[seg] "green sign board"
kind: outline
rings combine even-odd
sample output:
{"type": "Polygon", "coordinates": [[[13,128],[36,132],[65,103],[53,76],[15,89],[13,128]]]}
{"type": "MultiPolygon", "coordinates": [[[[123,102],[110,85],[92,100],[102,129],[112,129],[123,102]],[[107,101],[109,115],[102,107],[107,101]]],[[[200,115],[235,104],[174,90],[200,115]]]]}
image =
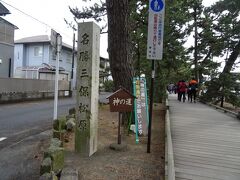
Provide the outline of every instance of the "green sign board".
{"type": "Polygon", "coordinates": [[[148,120],[149,122],[148,107],[147,92],[146,83],[146,79],[144,78],[133,78],[133,84],[134,96],[136,96],[136,98],[134,102],[134,109],[135,119],[136,137],[136,143],[140,142],[138,136],[147,136],[148,132],[148,120]]]}

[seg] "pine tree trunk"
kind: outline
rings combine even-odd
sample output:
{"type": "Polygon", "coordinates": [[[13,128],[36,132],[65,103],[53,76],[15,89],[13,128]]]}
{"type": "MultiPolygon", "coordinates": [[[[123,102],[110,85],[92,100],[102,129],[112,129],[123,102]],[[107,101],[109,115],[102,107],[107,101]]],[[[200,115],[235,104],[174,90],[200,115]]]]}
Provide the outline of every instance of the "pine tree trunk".
{"type": "Polygon", "coordinates": [[[128,0],[106,0],[108,19],[108,51],[109,55],[110,67],[112,75],[114,82],[115,90],[119,88],[119,86],[122,86],[131,91],[132,87],[133,68],[132,65],[131,59],[129,57],[129,45],[128,40],[129,36],[128,31],[128,0]]]}
{"type": "Polygon", "coordinates": [[[212,83],[208,88],[208,89],[207,93],[213,96],[217,96],[219,95],[218,92],[220,88],[224,86],[224,80],[229,73],[230,75],[230,72],[232,68],[240,53],[240,41],[238,41],[238,42],[231,53],[231,54],[229,58],[226,63],[222,72],[219,76],[219,77],[218,81],[212,81],[212,83]]]}
{"type": "Polygon", "coordinates": [[[222,74],[226,73],[230,73],[231,70],[234,64],[240,53],[240,39],[237,44],[234,48],[228,60],[227,61],[222,73],[222,74]]]}

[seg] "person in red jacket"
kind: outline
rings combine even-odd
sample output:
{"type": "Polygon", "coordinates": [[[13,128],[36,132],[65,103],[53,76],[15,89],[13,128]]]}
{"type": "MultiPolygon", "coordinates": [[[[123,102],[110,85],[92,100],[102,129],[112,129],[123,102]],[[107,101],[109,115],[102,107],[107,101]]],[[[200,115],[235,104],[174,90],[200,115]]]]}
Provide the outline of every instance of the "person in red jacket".
{"type": "Polygon", "coordinates": [[[196,96],[198,85],[197,79],[196,81],[195,78],[194,79],[193,77],[189,83],[190,97],[191,103],[193,99],[194,101],[195,104],[196,102],[196,96]]]}
{"type": "Polygon", "coordinates": [[[180,92],[179,96],[179,100],[181,103],[181,99],[184,103],[186,98],[186,97],[185,93],[186,95],[187,86],[184,80],[183,80],[178,83],[179,87],[179,94],[180,92]]]}
{"type": "Polygon", "coordinates": [[[179,86],[181,81],[178,81],[176,85],[176,92],[178,96],[177,97],[177,98],[180,102],[180,95],[179,86]]]}

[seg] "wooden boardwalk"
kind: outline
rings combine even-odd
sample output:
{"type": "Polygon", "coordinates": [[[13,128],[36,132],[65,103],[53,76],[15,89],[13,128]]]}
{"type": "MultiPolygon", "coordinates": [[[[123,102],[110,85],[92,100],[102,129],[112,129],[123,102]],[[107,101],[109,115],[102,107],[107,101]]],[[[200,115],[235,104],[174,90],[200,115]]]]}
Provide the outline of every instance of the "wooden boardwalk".
{"type": "Polygon", "coordinates": [[[230,180],[240,180],[240,121],[236,118],[226,114],[206,105],[199,103],[181,102],[177,101],[176,95],[169,95],[170,116],[171,126],[171,131],[173,142],[173,149],[175,169],[176,180],[230,180]]]}

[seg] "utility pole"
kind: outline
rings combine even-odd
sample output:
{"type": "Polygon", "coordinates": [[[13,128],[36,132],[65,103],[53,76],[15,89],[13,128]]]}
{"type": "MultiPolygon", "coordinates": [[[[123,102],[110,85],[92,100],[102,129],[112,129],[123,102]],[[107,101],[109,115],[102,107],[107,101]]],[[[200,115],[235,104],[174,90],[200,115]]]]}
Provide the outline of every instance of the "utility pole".
{"type": "Polygon", "coordinates": [[[57,41],[56,46],[57,44],[56,51],[57,55],[56,60],[55,77],[55,86],[54,101],[54,116],[53,118],[54,120],[57,119],[57,113],[58,97],[58,87],[59,71],[59,62],[61,50],[62,42],[62,38],[60,34],[58,32],[56,35],[56,43],[57,41]]]}
{"type": "Polygon", "coordinates": [[[73,29],[73,42],[72,57],[72,63],[71,76],[70,91],[70,97],[72,97],[73,88],[74,86],[73,87],[74,79],[73,80],[74,73],[74,67],[75,53],[75,31],[74,33],[75,29],[76,28],[72,27],[73,29]]]}

